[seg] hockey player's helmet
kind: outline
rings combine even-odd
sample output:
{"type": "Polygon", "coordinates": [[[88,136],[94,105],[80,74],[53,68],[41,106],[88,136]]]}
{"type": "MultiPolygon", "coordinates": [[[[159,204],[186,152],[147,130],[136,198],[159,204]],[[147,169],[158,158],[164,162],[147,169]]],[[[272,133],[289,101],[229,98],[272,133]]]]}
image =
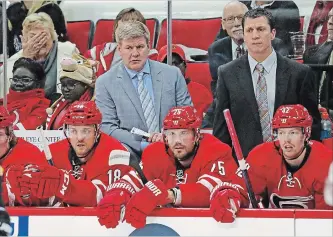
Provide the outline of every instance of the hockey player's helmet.
{"type": "Polygon", "coordinates": [[[10,116],[9,112],[7,110],[4,106],[0,106],[0,128],[6,128],[13,125],[14,120],[13,116],[10,116]]]}
{"type": "Polygon", "coordinates": [[[198,130],[201,126],[202,121],[196,110],[193,106],[180,106],[178,107],[174,107],[170,109],[163,122],[163,128],[164,130],[171,129],[196,129],[198,130]]]}
{"type": "Polygon", "coordinates": [[[299,104],[295,104],[293,105],[283,105],[278,108],[273,118],[272,124],[273,134],[276,129],[281,128],[299,127],[303,128],[304,133],[307,138],[309,138],[311,134],[312,118],[305,107],[299,104]]]}
{"type": "Polygon", "coordinates": [[[100,125],[102,121],[102,116],[94,101],[76,101],[69,107],[64,119],[64,124],[71,125],[100,125]]]}

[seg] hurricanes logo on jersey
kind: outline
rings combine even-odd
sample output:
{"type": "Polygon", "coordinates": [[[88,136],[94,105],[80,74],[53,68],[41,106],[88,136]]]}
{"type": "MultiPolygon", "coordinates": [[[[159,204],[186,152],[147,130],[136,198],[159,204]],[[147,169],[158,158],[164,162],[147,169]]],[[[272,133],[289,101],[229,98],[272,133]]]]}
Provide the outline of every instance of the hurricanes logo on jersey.
{"type": "Polygon", "coordinates": [[[270,197],[270,205],[274,208],[290,208],[303,209],[307,209],[311,208],[312,205],[309,203],[314,200],[313,196],[312,195],[303,197],[304,196],[279,196],[278,194],[274,193],[272,193],[270,197]]]}

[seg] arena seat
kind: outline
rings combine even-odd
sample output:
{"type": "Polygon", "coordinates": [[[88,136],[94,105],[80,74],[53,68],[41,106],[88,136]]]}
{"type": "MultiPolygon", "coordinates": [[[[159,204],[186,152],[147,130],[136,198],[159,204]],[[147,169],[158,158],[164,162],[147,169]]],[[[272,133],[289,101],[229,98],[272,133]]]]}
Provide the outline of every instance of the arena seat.
{"type": "MultiPolygon", "coordinates": [[[[195,19],[172,19],[172,44],[182,44],[188,47],[197,48],[207,50],[210,45],[214,40],[221,26],[221,18],[217,18],[195,19]]],[[[164,19],[161,24],[161,28],[156,48],[158,50],[162,47],[167,44],[167,21],[168,20],[164,19]]]]}
{"type": "Polygon", "coordinates": [[[212,79],[211,78],[210,72],[209,69],[209,64],[206,62],[188,62],[187,65],[187,69],[186,76],[190,78],[193,81],[201,84],[205,86],[210,91],[211,91],[211,87],[210,84],[212,79]]]}
{"type": "Polygon", "coordinates": [[[83,53],[90,48],[92,38],[94,29],[94,25],[93,21],[89,20],[86,20],[82,21],[71,21],[67,22],[67,30],[69,38],[69,39],[73,44],[74,42],[82,54],[83,53]]]}
{"type": "MultiPolygon", "coordinates": [[[[92,43],[92,47],[107,42],[112,42],[112,36],[114,25],[114,19],[99,19],[96,24],[96,28],[93,41],[92,43]]],[[[155,41],[157,32],[159,25],[159,21],[155,18],[150,18],[145,20],[148,28],[150,32],[150,47],[155,46],[155,41]]]]}

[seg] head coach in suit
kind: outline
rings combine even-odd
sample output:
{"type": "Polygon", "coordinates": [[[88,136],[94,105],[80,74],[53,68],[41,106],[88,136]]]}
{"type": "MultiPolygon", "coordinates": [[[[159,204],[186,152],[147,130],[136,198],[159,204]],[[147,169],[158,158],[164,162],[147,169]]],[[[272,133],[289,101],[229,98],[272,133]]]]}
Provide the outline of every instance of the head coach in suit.
{"type": "Polygon", "coordinates": [[[223,114],[223,110],[228,108],[230,110],[244,155],[246,156],[253,147],[261,143],[271,140],[272,135],[271,122],[274,113],[279,106],[285,104],[301,104],[307,108],[314,120],[312,130],[314,139],[319,139],[320,133],[320,117],[316,98],[316,84],[313,73],[309,67],[287,58],[280,56],[272,47],[272,41],[275,37],[275,31],[271,13],[266,10],[258,8],[258,9],[249,10],[243,17],[242,22],[244,33],[244,40],[248,50],[247,54],[237,59],[218,68],[218,80],[216,92],[217,96],[216,101],[216,108],[213,126],[213,134],[222,141],[231,145],[231,141],[223,114]]]}
{"type": "Polygon", "coordinates": [[[128,21],[124,22],[120,22],[116,31],[116,40],[118,44],[118,49],[122,59],[122,63],[112,68],[96,80],[96,103],[102,113],[102,121],[101,130],[117,139],[121,142],[134,154],[140,156],[144,148],[151,142],[162,141],[161,129],[163,120],[170,108],[177,106],[192,105],[192,101],[187,89],[186,83],[179,69],[177,68],[148,59],[149,49],[149,30],[145,25],[137,21],[128,21]],[[151,134],[147,140],[140,136],[129,133],[133,126],[151,134]]]}

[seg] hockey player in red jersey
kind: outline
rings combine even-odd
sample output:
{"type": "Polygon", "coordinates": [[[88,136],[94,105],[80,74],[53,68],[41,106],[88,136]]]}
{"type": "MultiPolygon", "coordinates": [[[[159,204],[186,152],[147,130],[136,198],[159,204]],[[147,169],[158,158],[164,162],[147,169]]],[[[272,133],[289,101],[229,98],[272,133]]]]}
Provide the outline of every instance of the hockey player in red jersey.
{"type": "Polygon", "coordinates": [[[201,117],[192,106],[173,107],[166,116],[163,123],[163,130],[164,142],[160,142],[154,143],[148,146],[143,153],[141,166],[144,174],[148,181],[144,186],[134,171],[124,176],[118,183],[113,185],[106,195],[101,201],[98,206],[98,215],[100,223],[108,228],[117,226],[120,219],[121,207],[126,206],[125,216],[126,222],[137,228],[143,227],[146,223],[146,217],[159,205],[170,205],[176,207],[183,207],[200,208],[209,207],[210,203],[210,194],[212,190],[216,185],[231,181],[231,177],[236,173],[237,166],[232,156],[231,148],[227,145],[221,142],[213,136],[209,134],[200,134],[201,117]]]}
{"type": "MultiPolygon", "coordinates": [[[[267,204],[266,207],[275,208],[293,208],[316,209],[332,209],[325,203],[323,195],[325,181],[333,155],[333,153],[320,142],[309,140],[311,133],[312,119],[305,107],[298,105],[284,105],[279,107],[273,118],[272,124],[274,141],[259,145],[250,152],[246,160],[248,164],[248,172],[252,185],[254,193],[263,200],[261,201],[267,204]]],[[[220,194],[216,188],[212,194],[214,203],[223,203],[219,200],[227,198],[220,194]]],[[[237,200],[242,200],[242,206],[248,206],[248,200],[242,199],[235,191],[237,200]]],[[[219,210],[223,209],[223,204],[211,206],[211,209],[219,210]]]]}
{"type": "Polygon", "coordinates": [[[72,206],[85,206],[83,207],[95,206],[103,196],[106,189],[112,182],[120,178],[123,173],[127,173],[129,168],[129,160],[120,159],[113,153],[126,152],[125,149],[119,141],[101,132],[99,128],[102,117],[100,112],[93,101],[77,101],[70,106],[64,120],[64,131],[67,139],[54,143],[50,145],[50,150],[53,157],[54,166],[38,166],[24,170],[19,184],[26,189],[27,194],[35,194],[40,198],[48,198],[54,196],[59,202],[72,206]]]}
{"type": "Polygon", "coordinates": [[[15,173],[16,168],[14,166],[23,166],[31,164],[47,165],[47,161],[37,147],[21,138],[17,138],[14,134],[13,129],[13,118],[8,112],[6,108],[0,105],[0,164],[3,168],[4,172],[3,197],[5,205],[13,206],[26,205],[36,205],[36,203],[30,203],[19,195],[12,195],[13,192],[20,190],[15,173]]]}

